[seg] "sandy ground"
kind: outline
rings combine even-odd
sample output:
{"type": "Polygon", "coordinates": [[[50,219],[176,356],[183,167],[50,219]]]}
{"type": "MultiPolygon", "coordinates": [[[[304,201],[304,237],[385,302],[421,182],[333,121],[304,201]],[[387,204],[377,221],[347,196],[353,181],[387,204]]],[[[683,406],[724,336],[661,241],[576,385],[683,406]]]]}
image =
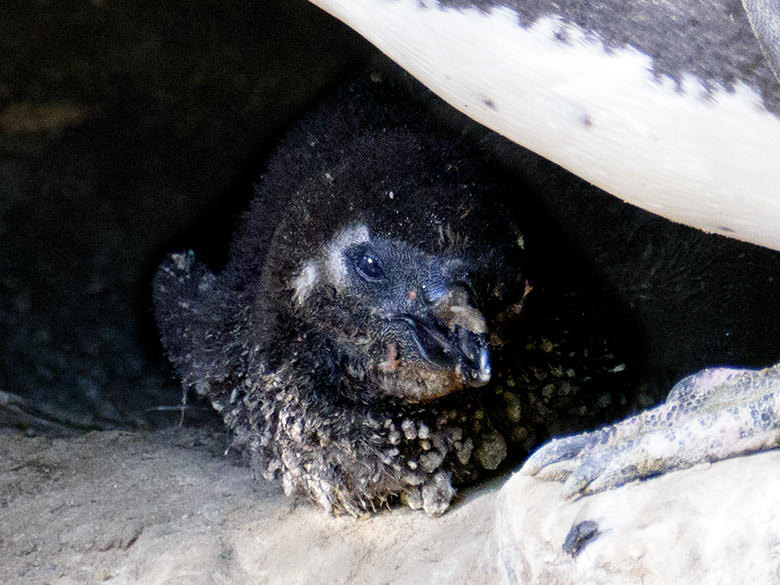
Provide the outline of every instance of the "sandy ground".
{"type": "Polygon", "coordinates": [[[497,582],[492,556],[484,553],[492,546],[496,484],[468,493],[454,509],[436,520],[408,510],[396,510],[364,520],[330,516],[306,503],[297,503],[283,496],[277,484],[254,479],[249,470],[223,454],[225,437],[222,433],[182,428],[152,433],[95,432],[71,439],[30,438],[11,433],[0,436],[0,582],[6,584],[58,584],[127,583],[196,585],[218,583],[341,584],[468,583],[477,585],[497,582]]]}

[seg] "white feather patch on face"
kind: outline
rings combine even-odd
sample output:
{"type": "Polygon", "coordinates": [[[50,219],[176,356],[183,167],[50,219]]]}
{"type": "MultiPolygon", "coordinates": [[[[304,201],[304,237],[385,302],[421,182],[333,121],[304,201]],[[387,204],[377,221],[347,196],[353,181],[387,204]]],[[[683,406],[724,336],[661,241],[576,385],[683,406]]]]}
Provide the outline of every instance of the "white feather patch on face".
{"type": "Polygon", "coordinates": [[[318,272],[316,264],[312,260],[308,260],[305,264],[297,276],[292,279],[293,297],[293,301],[300,306],[306,299],[313,289],[317,282],[318,278],[318,272]]]}
{"type": "Polygon", "coordinates": [[[348,227],[339,232],[336,236],[327,246],[325,256],[325,268],[328,280],[338,290],[342,289],[346,285],[347,277],[347,270],[346,259],[344,255],[345,249],[353,245],[370,241],[369,230],[365,225],[357,224],[348,227]]]}

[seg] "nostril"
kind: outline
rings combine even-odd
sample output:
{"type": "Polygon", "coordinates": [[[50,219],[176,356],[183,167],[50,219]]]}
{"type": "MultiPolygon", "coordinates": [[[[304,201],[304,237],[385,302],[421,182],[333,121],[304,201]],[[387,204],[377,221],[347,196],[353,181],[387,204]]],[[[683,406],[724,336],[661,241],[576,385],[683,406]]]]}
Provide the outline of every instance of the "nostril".
{"type": "Polygon", "coordinates": [[[447,293],[447,289],[444,283],[426,283],[421,286],[422,298],[428,304],[434,304],[440,300],[447,293]]]}
{"type": "Polygon", "coordinates": [[[428,304],[445,304],[449,306],[465,306],[473,304],[474,297],[473,292],[469,286],[465,283],[450,283],[443,280],[440,281],[426,282],[420,288],[423,300],[428,304]]]}

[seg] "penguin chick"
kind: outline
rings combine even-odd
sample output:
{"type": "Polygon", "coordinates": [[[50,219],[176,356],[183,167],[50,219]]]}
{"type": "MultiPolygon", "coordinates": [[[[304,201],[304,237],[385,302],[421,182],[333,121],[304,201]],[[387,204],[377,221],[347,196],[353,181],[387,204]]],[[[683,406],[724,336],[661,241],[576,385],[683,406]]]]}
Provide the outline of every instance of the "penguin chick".
{"type": "Polygon", "coordinates": [[[233,433],[233,443],[265,478],[281,477],[285,494],[307,496],[329,511],[363,515],[398,501],[435,516],[450,506],[456,486],[497,468],[511,451],[523,454],[567,417],[587,425],[586,411],[597,404],[575,378],[574,362],[582,379],[597,376],[582,370],[583,354],[596,359],[598,372],[619,371],[602,339],[576,337],[577,322],[566,324],[567,337],[556,338],[544,311],[529,319],[527,305],[537,303],[526,277],[524,241],[504,201],[516,195],[517,186],[500,184],[462,132],[441,128],[433,117],[418,115],[432,101],[398,83],[363,79],[342,90],[294,126],[272,157],[237,231],[226,268],[217,275],[195,261],[193,253],[174,254],[164,261],[154,280],[155,311],[163,343],[183,384],[209,399],[233,433]]]}

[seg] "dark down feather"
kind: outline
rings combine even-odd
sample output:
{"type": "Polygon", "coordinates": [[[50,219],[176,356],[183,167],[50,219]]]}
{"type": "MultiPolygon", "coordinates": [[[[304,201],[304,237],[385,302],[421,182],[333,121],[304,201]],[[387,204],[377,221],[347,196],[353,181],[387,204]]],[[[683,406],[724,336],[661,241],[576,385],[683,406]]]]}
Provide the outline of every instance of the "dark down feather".
{"type": "Polygon", "coordinates": [[[474,126],[458,118],[453,126],[439,122],[442,108],[427,92],[408,83],[374,78],[355,81],[301,120],[279,145],[258,185],[256,197],[240,223],[225,270],[215,276],[188,253],[170,255],[153,282],[156,314],[164,345],[184,385],[207,397],[233,432],[233,443],[265,478],[281,477],[285,493],[306,495],[329,511],[361,515],[398,501],[436,516],[448,509],[455,487],[521,456],[553,432],[589,425],[595,412],[610,408],[611,398],[604,383],[622,369],[594,325],[594,317],[565,292],[531,274],[513,203],[525,195],[518,184],[500,179],[473,140],[474,126]]]}

